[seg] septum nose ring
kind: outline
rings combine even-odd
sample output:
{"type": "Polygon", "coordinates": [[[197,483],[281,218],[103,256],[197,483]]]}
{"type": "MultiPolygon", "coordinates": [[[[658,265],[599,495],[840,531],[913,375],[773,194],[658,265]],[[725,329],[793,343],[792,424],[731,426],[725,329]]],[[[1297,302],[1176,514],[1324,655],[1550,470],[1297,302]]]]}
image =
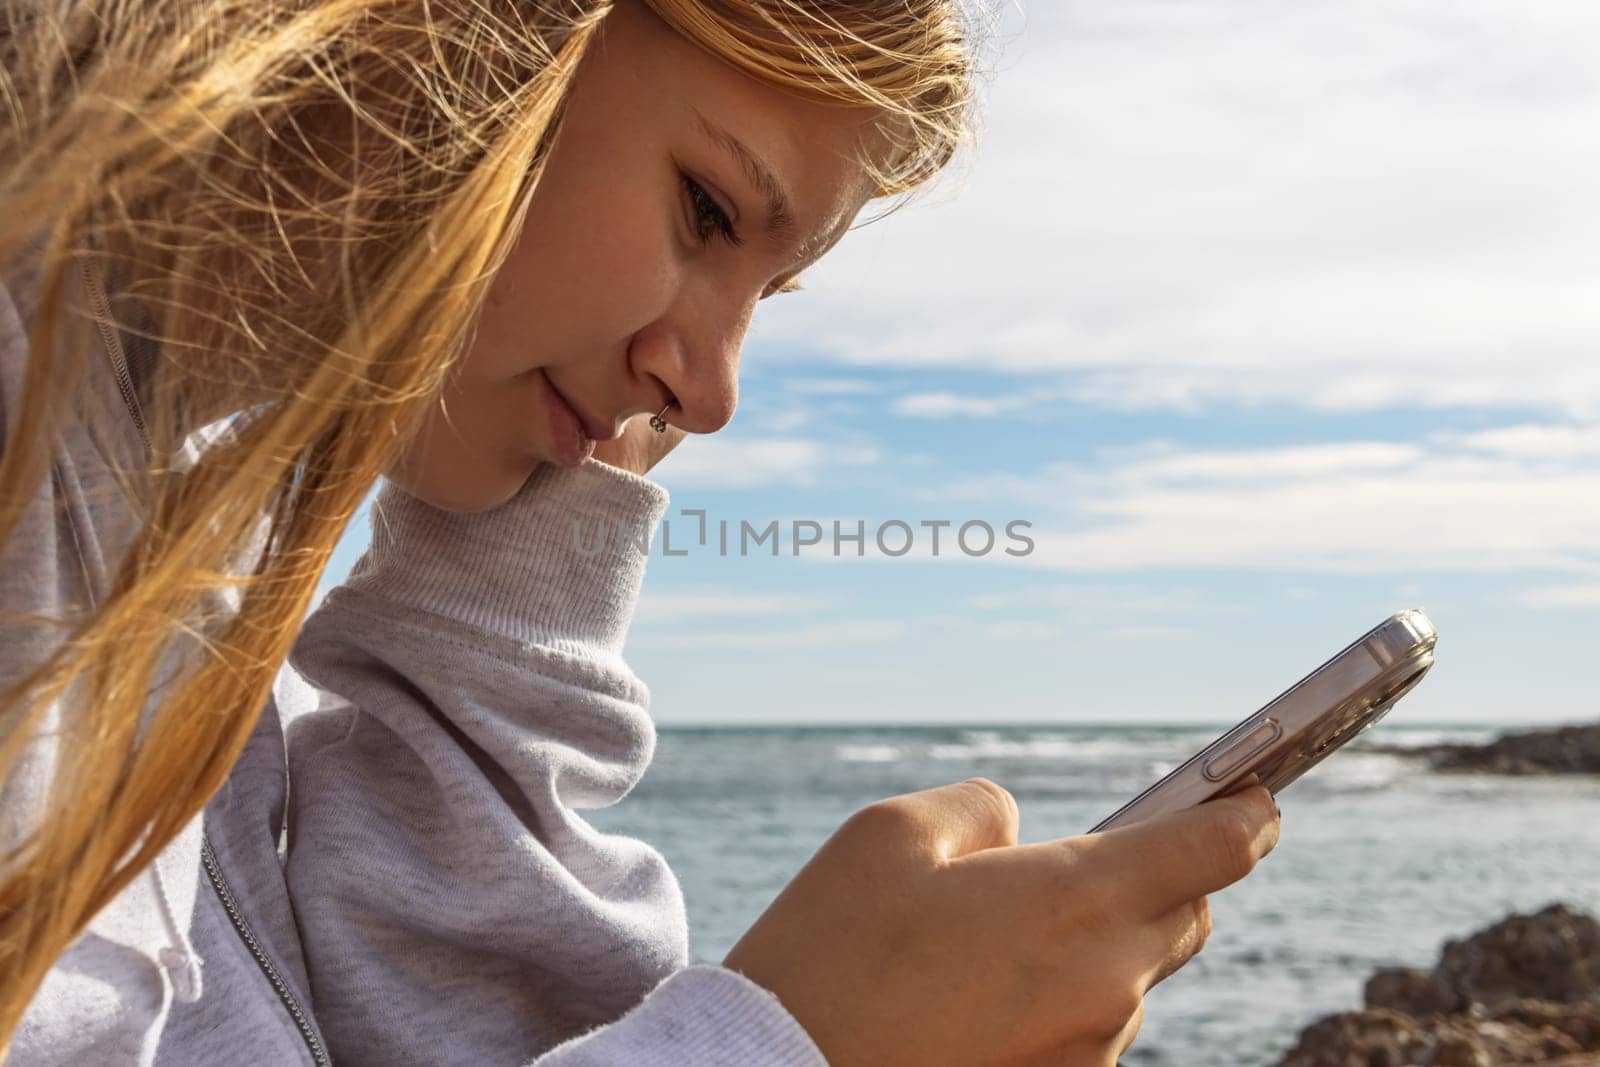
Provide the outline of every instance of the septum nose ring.
{"type": "Polygon", "coordinates": [[[664,433],[669,425],[664,418],[665,413],[677,402],[674,400],[668,402],[659,413],[651,417],[649,424],[657,433],[664,433]]]}

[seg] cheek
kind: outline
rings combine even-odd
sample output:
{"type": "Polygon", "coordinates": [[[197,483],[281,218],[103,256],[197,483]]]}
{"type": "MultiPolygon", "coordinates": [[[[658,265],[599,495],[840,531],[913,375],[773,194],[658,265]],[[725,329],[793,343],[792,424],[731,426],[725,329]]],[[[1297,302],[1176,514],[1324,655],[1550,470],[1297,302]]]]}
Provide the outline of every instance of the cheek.
{"type": "Polygon", "coordinates": [[[615,197],[606,209],[531,212],[520,240],[492,282],[471,343],[446,390],[449,419],[435,406],[424,432],[393,465],[389,475],[414,494],[446,509],[470,511],[497,505],[515,492],[538,460],[537,449],[543,430],[532,369],[584,364],[602,390],[623,380],[628,343],[637,332],[666,316],[683,281],[684,264],[679,233],[681,225],[664,193],[650,197],[643,188],[615,197]]]}
{"type": "Polygon", "coordinates": [[[664,212],[662,195],[650,197],[641,189],[586,210],[581,204],[562,211],[531,210],[521,239],[490,287],[472,346],[465,355],[460,371],[463,381],[503,380],[537,367],[578,363],[616,352],[635,333],[666,313],[679,281],[680,264],[672,218],[664,212]]]}
{"type": "Polygon", "coordinates": [[[393,460],[384,474],[414,495],[441,509],[471,512],[499,505],[515,493],[537,462],[526,446],[532,423],[532,401],[523,401],[521,408],[505,387],[467,389],[448,392],[449,418],[434,404],[419,435],[405,446],[393,460]]]}

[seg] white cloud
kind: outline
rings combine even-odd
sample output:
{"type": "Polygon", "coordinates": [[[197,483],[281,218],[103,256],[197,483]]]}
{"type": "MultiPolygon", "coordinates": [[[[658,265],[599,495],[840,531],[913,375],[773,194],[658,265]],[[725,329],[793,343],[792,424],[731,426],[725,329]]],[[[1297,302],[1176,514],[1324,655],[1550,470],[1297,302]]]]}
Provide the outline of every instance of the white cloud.
{"type": "Polygon", "coordinates": [[[1194,636],[1194,630],[1182,627],[1154,625],[1117,627],[1106,631],[1107,636],[1123,640],[1163,640],[1176,639],[1194,636]]]}
{"type": "Polygon", "coordinates": [[[1535,588],[1521,592],[1515,598],[1521,605],[1535,609],[1588,608],[1600,608],[1600,583],[1535,588]]]}
{"type": "Polygon", "coordinates": [[[890,406],[893,413],[906,416],[936,418],[960,416],[973,417],[991,417],[1031,405],[1033,398],[1027,395],[992,396],[988,397],[958,395],[952,392],[910,394],[899,398],[890,406]]]}
{"type": "Polygon", "coordinates": [[[898,621],[862,621],[843,620],[781,630],[768,628],[736,630],[668,633],[651,633],[646,640],[651,648],[739,649],[785,649],[841,644],[879,643],[901,639],[907,632],[906,623],[898,621]]]}
{"type": "Polygon", "coordinates": [[[1113,459],[1094,465],[1056,465],[1041,472],[1030,487],[1014,478],[1012,506],[1021,513],[1033,506],[1041,516],[1032,533],[1039,547],[1025,562],[1072,571],[1099,572],[1158,566],[1219,567],[1345,574],[1376,574],[1437,571],[1501,572],[1528,567],[1584,574],[1600,571],[1600,467],[1506,454],[1487,455],[1457,441],[1436,440],[1422,446],[1365,443],[1223,451],[1192,450],[1163,456],[1113,459]]]}
{"type": "Polygon", "coordinates": [[[829,377],[831,378],[796,378],[787,380],[784,385],[789,391],[807,395],[824,396],[858,395],[876,393],[882,388],[870,379],[829,377]]]}
{"type": "Polygon", "coordinates": [[[1476,432],[1439,434],[1439,440],[1457,443],[1465,448],[1525,459],[1545,459],[1563,461],[1600,458],[1600,425],[1529,424],[1476,432]]]}
{"type": "Polygon", "coordinates": [[[901,368],[965,367],[1061,374],[1079,399],[1111,408],[1195,410],[1218,404],[1292,404],[1330,411],[1373,410],[1397,405],[1534,407],[1588,420],[1600,415],[1600,270],[1591,251],[1600,241],[1600,139],[1592,136],[1600,89],[1590,70],[1600,43],[1600,7],[1572,2],[1525,5],[1451,0],[1258,7],[1220,0],[1087,2],[1030,4],[1027,24],[1006,49],[988,96],[988,125],[965,182],[855,234],[808,275],[808,295],[762,312],[760,336],[797,357],[901,368]]]}
{"type": "Polygon", "coordinates": [[[878,450],[868,445],[841,441],[828,444],[803,438],[783,437],[757,438],[725,437],[721,435],[695,436],[678,445],[651,473],[671,490],[688,489],[739,489],[781,485],[813,485],[832,467],[865,465],[877,462],[878,450]]]}
{"type": "Polygon", "coordinates": [[[1135,459],[1120,468],[1119,477],[1153,482],[1191,480],[1234,481],[1259,481],[1273,479],[1326,477],[1330,475],[1400,470],[1418,463],[1425,453],[1417,446],[1386,442],[1356,442],[1335,444],[1235,450],[1183,451],[1172,445],[1162,445],[1159,454],[1147,459],[1135,459]]]}
{"type": "MultiPolygon", "coordinates": [[[[1039,567],[1086,574],[1125,572],[1151,568],[1229,568],[1309,574],[1410,574],[1443,571],[1493,573],[1532,568],[1582,575],[1600,573],[1600,464],[1585,462],[1594,428],[1575,424],[1549,434],[1524,426],[1433,436],[1417,442],[1353,441],[1256,448],[1183,448],[1165,439],[1103,450],[1085,462],[1048,464],[1030,473],[983,474],[947,481],[919,498],[938,501],[937,510],[893,512],[910,527],[911,550],[897,557],[877,550],[878,535],[893,552],[905,547],[906,532],[880,517],[804,516],[821,527],[822,542],[800,552],[802,560],[861,561],[852,542],[833,552],[833,522],[849,535],[864,523],[864,559],[1039,567]],[[984,521],[995,536],[973,526],[962,552],[957,528],[984,521]],[[1032,525],[1008,533],[1007,524],[1017,518],[1032,525]],[[927,524],[936,518],[948,524],[936,531],[927,524]]],[[[1159,621],[1174,608],[1224,610],[1220,605],[1173,604],[1173,595],[1073,588],[1072,584],[1029,591],[1028,598],[1062,610],[1062,621],[1102,619],[1122,610],[1129,625],[1159,621]]],[[[786,558],[798,517],[778,518],[786,558]]],[[[1014,606],[992,596],[972,607],[991,612],[1014,606]]]]}
{"type": "MultiPolygon", "coordinates": [[[[802,560],[861,561],[853,541],[833,552],[833,523],[848,537],[862,526],[864,559],[1034,566],[1088,574],[1162,567],[1237,568],[1323,574],[1397,574],[1446,571],[1492,573],[1532,568],[1582,575],[1600,574],[1600,424],[1520,425],[1466,432],[1438,432],[1414,442],[1371,440],[1228,449],[1186,448],[1165,439],[1102,449],[1085,462],[1052,462],[1029,472],[993,472],[939,480],[937,489],[904,486],[905,500],[927,503],[868,516],[778,515],[782,556],[790,556],[798,523],[818,523],[822,540],[799,553],[802,560]],[[883,515],[910,526],[910,551],[895,555],[877,550],[880,533],[891,553],[906,547],[907,532],[883,515]],[[993,534],[971,525],[964,552],[956,539],[959,527],[982,522],[993,534]]],[[[1070,586],[1029,592],[1029,597],[1063,607],[1110,609],[1120,594],[1099,595],[1070,586]]],[[[997,593],[969,605],[983,611],[1009,607],[997,593]]]]}
{"type": "Polygon", "coordinates": [[[814,412],[801,408],[766,412],[760,420],[761,429],[768,434],[788,434],[812,423],[814,419],[814,412]]]}
{"type": "Polygon", "coordinates": [[[767,617],[817,609],[823,603],[819,598],[792,594],[752,594],[719,590],[658,594],[645,593],[638,602],[634,622],[639,625],[678,624],[689,620],[708,617],[767,617]]]}
{"type": "Polygon", "coordinates": [[[1108,583],[1088,581],[1038,586],[1026,590],[976,594],[966,599],[967,605],[979,611],[997,612],[1044,607],[1053,609],[1051,618],[1081,624],[1099,624],[1114,618],[1210,615],[1238,611],[1243,606],[1219,599],[1215,593],[1186,586],[1150,586],[1140,583],[1108,583]]]}
{"type": "Polygon", "coordinates": [[[1068,637],[1067,630],[1058,624],[1018,621],[1004,621],[980,624],[977,628],[977,634],[986,639],[1004,641],[1063,640],[1068,637]]]}

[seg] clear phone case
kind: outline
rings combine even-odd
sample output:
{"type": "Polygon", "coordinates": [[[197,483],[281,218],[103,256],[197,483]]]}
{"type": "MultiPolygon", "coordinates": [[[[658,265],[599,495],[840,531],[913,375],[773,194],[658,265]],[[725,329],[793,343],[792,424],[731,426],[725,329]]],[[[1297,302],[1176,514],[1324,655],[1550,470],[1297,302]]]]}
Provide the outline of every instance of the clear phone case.
{"type": "Polygon", "coordinates": [[[1421,609],[1409,609],[1391,616],[1260,710],[1251,715],[1092,829],[1090,833],[1113,829],[1165,813],[1186,809],[1228,790],[1252,773],[1275,795],[1359,733],[1373,726],[1397,701],[1418,684],[1432,665],[1437,632],[1421,609]]]}

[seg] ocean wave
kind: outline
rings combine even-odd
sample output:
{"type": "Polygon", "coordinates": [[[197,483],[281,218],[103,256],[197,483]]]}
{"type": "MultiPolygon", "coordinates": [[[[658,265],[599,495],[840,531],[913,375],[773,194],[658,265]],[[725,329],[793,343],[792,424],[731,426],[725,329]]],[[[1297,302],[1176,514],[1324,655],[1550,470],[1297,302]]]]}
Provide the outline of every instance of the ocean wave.
{"type": "Polygon", "coordinates": [[[1068,733],[1036,733],[1020,736],[1008,735],[997,732],[970,731],[959,742],[933,744],[928,747],[926,755],[935,760],[1014,759],[1050,758],[1100,761],[1133,757],[1170,757],[1177,753],[1190,754],[1212,739],[1212,734],[1185,734],[1133,732],[1109,736],[1068,733]]]}
{"type": "Polygon", "coordinates": [[[1501,731],[1493,729],[1453,729],[1395,728],[1385,729],[1380,723],[1361,737],[1360,744],[1379,745],[1396,748],[1421,748],[1447,744],[1477,745],[1487,743],[1499,735],[1501,731]]]}
{"type": "Polygon", "coordinates": [[[1387,787],[1403,779],[1415,777],[1416,765],[1404,757],[1378,753],[1366,753],[1356,749],[1348,749],[1334,754],[1306,773],[1305,782],[1315,781],[1318,787],[1327,792],[1355,792],[1387,787]]]}
{"type": "Polygon", "coordinates": [[[835,758],[842,762],[878,763],[893,762],[902,758],[901,748],[891,745],[837,745],[834,750],[835,758]]]}

